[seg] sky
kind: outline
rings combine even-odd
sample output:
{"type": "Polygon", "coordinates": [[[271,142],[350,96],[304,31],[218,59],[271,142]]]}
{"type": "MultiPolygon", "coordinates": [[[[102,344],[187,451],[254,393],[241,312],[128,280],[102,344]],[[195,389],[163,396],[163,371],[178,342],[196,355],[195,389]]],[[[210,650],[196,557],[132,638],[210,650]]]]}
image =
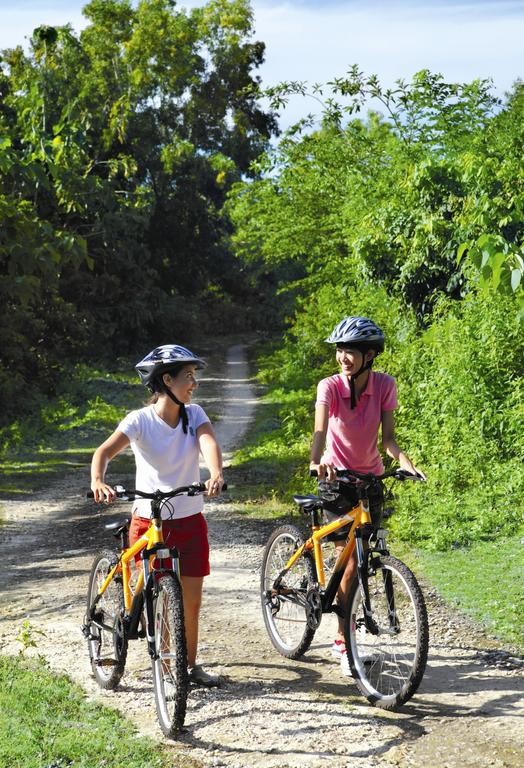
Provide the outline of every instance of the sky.
{"type": "MultiPolygon", "coordinates": [[[[266,61],[258,71],[264,85],[293,80],[319,84],[345,75],[352,63],[368,74],[377,74],[384,85],[393,85],[398,78],[410,80],[415,72],[426,68],[452,82],[469,82],[478,77],[492,79],[494,91],[501,96],[510,89],[517,78],[524,76],[524,0],[348,0],[251,0],[255,21],[255,39],[266,42],[266,61]]],[[[86,0],[17,0],[0,0],[0,49],[25,44],[33,29],[42,24],[59,25],[70,23],[77,33],[87,23],[81,12],[86,0]]],[[[310,112],[318,112],[318,103],[296,98],[281,115],[280,125],[284,127],[310,112]]],[[[178,5],[187,8],[205,4],[203,0],[179,0],[178,5]]]]}

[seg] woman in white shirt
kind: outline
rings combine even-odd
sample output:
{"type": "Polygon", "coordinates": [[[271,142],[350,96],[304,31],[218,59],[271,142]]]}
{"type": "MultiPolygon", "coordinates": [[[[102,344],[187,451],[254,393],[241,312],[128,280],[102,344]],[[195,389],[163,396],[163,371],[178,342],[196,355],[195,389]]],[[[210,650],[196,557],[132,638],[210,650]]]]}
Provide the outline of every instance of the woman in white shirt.
{"type": "MultiPolygon", "coordinates": [[[[105,474],[110,461],[130,445],[134,454],[136,467],[136,487],[144,491],[166,490],[200,481],[199,458],[200,453],[211,475],[206,483],[208,497],[217,495],[223,487],[222,454],[209,419],[201,407],[190,402],[197,385],[196,372],[206,366],[204,361],[186,348],[178,345],[164,345],[156,348],[135,366],[142,381],[154,393],[146,407],[128,413],[113,433],[94,453],[91,466],[91,487],[96,501],[109,503],[115,500],[115,490],[105,482],[105,474]]],[[[169,545],[179,550],[183,594],[189,677],[192,682],[206,686],[219,685],[219,679],[207,673],[196,662],[198,643],[198,629],[204,577],[209,574],[209,547],[206,522],[202,513],[203,497],[182,496],[172,499],[162,512],[164,538],[169,545]]],[[[149,500],[138,500],[134,502],[129,537],[131,545],[148,529],[151,513],[149,500]]]]}

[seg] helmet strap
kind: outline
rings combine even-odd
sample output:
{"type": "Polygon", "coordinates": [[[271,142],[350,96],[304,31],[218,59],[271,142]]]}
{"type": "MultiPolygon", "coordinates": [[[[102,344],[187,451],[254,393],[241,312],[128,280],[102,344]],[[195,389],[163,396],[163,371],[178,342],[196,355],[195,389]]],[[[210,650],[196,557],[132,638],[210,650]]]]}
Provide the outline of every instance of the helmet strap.
{"type": "Polygon", "coordinates": [[[371,368],[374,358],[371,358],[371,360],[364,362],[358,371],[354,374],[348,377],[349,378],[350,392],[350,409],[352,410],[356,408],[357,400],[355,385],[355,379],[359,376],[365,371],[371,368]]]}
{"type": "Polygon", "coordinates": [[[184,434],[187,434],[188,428],[188,418],[186,409],[185,404],[180,401],[168,388],[164,383],[163,385],[164,391],[173,402],[177,404],[180,408],[180,417],[182,421],[182,427],[184,434]]]}

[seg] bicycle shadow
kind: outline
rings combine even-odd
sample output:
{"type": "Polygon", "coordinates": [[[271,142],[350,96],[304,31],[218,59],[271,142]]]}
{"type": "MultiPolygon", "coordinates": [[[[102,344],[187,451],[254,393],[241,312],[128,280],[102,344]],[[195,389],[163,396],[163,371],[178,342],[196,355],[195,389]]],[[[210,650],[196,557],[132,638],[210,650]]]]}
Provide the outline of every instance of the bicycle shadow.
{"type": "Polygon", "coordinates": [[[443,645],[432,655],[422,683],[414,697],[398,711],[389,712],[367,705],[352,680],[344,681],[327,679],[325,672],[333,667],[333,661],[314,653],[295,663],[250,663],[251,678],[242,679],[242,672],[249,666],[239,661],[220,666],[232,671],[223,688],[200,697],[194,694],[190,697],[187,730],[180,736],[183,742],[205,750],[217,749],[223,752],[241,754],[260,753],[284,758],[291,754],[322,758],[323,752],[301,746],[300,735],[309,736],[321,727],[316,725],[310,709],[334,706],[337,722],[347,728],[374,723],[388,731],[394,728],[395,734],[387,734],[380,745],[374,744],[362,748],[361,742],[345,753],[346,757],[362,758],[375,757],[419,739],[428,733],[428,721],[447,719],[463,719],[474,725],[476,720],[497,716],[518,717],[523,681],[510,672],[491,669],[475,656],[479,649],[473,648],[456,650],[443,645]],[[227,705],[228,699],[250,700],[250,711],[255,713],[287,711],[283,699],[296,703],[297,692],[306,696],[301,701],[308,704],[308,713],[288,730],[282,727],[278,735],[285,741],[289,735],[289,746],[276,747],[277,740],[267,747],[257,743],[250,747],[237,743],[231,744],[206,739],[203,733],[207,725],[241,721],[245,712],[231,711],[227,705]],[[220,712],[209,713],[209,697],[225,704],[220,712]],[[478,694],[484,694],[482,706],[478,704],[478,694]]]}

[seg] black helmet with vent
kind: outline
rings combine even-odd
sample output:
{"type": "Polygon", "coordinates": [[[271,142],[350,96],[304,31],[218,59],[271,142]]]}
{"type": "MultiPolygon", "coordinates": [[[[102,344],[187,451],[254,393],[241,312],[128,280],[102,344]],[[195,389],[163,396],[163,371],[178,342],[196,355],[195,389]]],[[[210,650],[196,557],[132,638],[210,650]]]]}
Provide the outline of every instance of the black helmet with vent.
{"type": "Polygon", "coordinates": [[[155,388],[154,384],[155,380],[164,373],[168,373],[172,370],[187,364],[191,364],[201,369],[206,367],[206,363],[188,349],[179,345],[167,344],[155,348],[142,359],[135,367],[143,384],[152,390],[155,388]]]}

